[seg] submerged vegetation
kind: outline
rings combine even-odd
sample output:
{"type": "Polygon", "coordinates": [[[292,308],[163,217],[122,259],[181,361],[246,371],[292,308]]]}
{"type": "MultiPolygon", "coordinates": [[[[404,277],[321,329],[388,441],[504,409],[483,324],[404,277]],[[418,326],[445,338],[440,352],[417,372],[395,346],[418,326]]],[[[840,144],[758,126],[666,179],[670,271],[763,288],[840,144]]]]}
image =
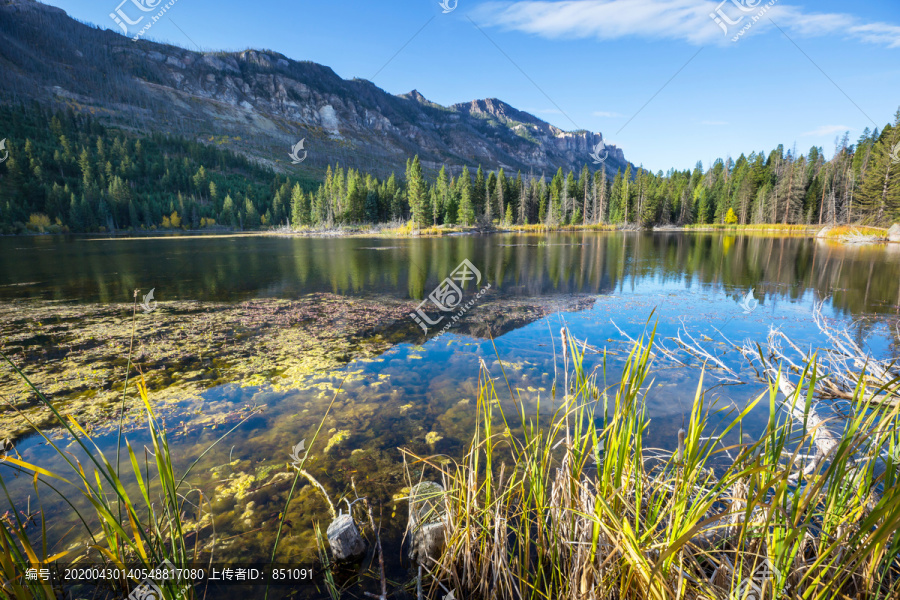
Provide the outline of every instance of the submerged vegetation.
{"type": "MultiPolygon", "coordinates": [[[[242,416],[242,409],[211,410],[199,395],[205,390],[231,382],[243,386],[259,385],[277,377],[279,389],[301,387],[315,375],[340,367],[352,358],[375,357],[393,344],[380,333],[386,325],[405,318],[410,309],[409,303],[397,301],[348,302],[333,294],[311,294],[293,301],[260,299],[236,304],[187,302],[165,302],[152,312],[140,315],[140,333],[134,346],[134,359],[146,372],[146,385],[171,420],[174,416],[169,409],[182,402],[192,405],[192,409],[178,411],[180,433],[231,423],[242,416]]],[[[132,344],[132,321],[120,305],[83,305],[61,306],[57,303],[13,302],[0,306],[0,318],[4,323],[4,351],[19,358],[19,366],[30,372],[37,387],[54,398],[57,410],[77,417],[82,425],[98,433],[119,426],[120,407],[126,371],[124,358],[132,344]]],[[[46,405],[34,401],[33,393],[13,372],[0,371],[0,438],[12,440],[30,431],[30,426],[18,416],[20,412],[39,425],[55,426],[55,417],[46,405]]],[[[129,418],[140,404],[139,398],[129,397],[125,411],[129,418]]],[[[135,414],[125,424],[142,426],[143,419],[135,414]]]]}
{"type": "MultiPolygon", "coordinates": [[[[450,468],[433,463],[447,489],[447,545],[430,567],[432,597],[439,598],[451,590],[456,598],[667,598],[895,598],[900,590],[900,483],[896,471],[899,416],[897,403],[868,404],[866,378],[860,376],[847,417],[836,423],[815,420],[814,394],[820,375],[814,359],[795,374],[806,386],[786,384],[794,369],[774,373],[767,390],[743,408],[725,412],[706,403],[701,380],[688,420],[678,433],[675,451],[646,448],[644,441],[650,424],[645,408],[654,338],[635,340],[620,383],[606,388],[582,367],[585,346],[562,333],[567,368],[558,406],[550,419],[531,417],[513,396],[513,410],[502,409],[508,386],[482,369],[478,401],[478,425],[467,454],[450,468]],[[742,420],[754,406],[768,404],[769,418],[763,432],[742,430],[742,420]]],[[[879,387],[897,391],[896,378],[879,387]]]]}
{"type": "MultiPolygon", "coordinates": [[[[718,407],[707,400],[701,374],[689,416],[667,450],[648,447],[647,397],[664,392],[653,386],[653,361],[680,360],[652,334],[631,342],[619,383],[608,385],[605,353],[562,331],[562,371],[556,374],[549,398],[525,401],[508,379],[520,366],[497,362],[502,377],[482,362],[474,404],[460,403],[454,411],[474,411],[475,432],[462,456],[423,456],[407,451],[409,486],[429,473],[437,474],[446,490],[445,545],[425,566],[422,595],[431,598],[640,598],[894,598],[900,590],[900,482],[895,471],[900,442],[899,382],[893,362],[853,363],[854,341],[833,329],[826,329],[836,349],[821,359],[801,352],[800,364],[782,352],[774,339],[751,360],[767,389],[742,407],[718,407]],[[759,432],[743,426],[751,410],[768,407],[768,420],[759,432]],[[602,352],[602,361],[594,371],[584,367],[587,352],[602,352]]],[[[165,559],[180,567],[210,559],[217,535],[215,511],[222,509],[221,497],[242,499],[253,481],[245,475],[233,475],[210,497],[188,475],[231,432],[224,432],[178,476],[166,427],[156,415],[143,375],[136,379],[144,414],[142,436],[150,446],[142,455],[120,429],[123,458],[109,457],[75,417],[65,415],[6,359],[75,445],[66,447],[31,424],[67,467],[68,473],[8,453],[0,481],[6,490],[8,473],[18,471],[33,477],[38,512],[5,494],[13,510],[0,523],[2,590],[12,598],[55,598],[58,590],[26,579],[23,572],[59,561],[101,561],[114,566],[139,563],[151,569],[165,559]],[[48,493],[59,495],[78,513],[78,543],[54,549],[40,500],[48,493]],[[70,490],[79,488],[85,502],[75,502],[70,490]]],[[[372,518],[371,497],[359,498],[352,475],[345,484],[367,508],[346,502],[377,550],[361,573],[345,569],[329,555],[320,528],[304,537],[319,554],[322,596],[345,597],[347,589],[374,589],[376,579],[386,586],[379,528],[372,518]]],[[[337,452],[355,432],[325,425],[342,385],[337,386],[308,446],[294,446],[295,473],[269,549],[274,562],[283,533],[291,529],[288,510],[302,475],[312,483],[302,490],[328,499],[318,519],[335,515],[328,491],[305,470],[311,455],[337,452]]],[[[94,593],[123,594],[140,582],[125,579],[105,582],[94,593]]],[[[678,336],[682,353],[702,360],[704,349],[678,336]]],[[[721,379],[732,374],[713,359],[707,366],[721,379]]],[[[436,430],[424,436],[430,452],[443,439],[436,430]]],[[[247,502],[242,517],[252,521],[254,503],[247,502]]],[[[180,597],[203,598],[200,585],[180,597]]],[[[280,487],[291,478],[279,472],[280,487]]],[[[167,590],[172,599],[184,590],[167,590]]]]}

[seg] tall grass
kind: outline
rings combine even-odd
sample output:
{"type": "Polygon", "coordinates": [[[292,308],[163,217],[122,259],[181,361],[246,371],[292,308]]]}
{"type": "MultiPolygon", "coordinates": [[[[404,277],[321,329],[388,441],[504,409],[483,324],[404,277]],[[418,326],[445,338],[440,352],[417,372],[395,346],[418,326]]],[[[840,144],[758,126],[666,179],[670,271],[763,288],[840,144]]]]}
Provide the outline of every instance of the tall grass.
{"type": "Polygon", "coordinates": [[[511,231],[531,233],[553,232],[560,231],[614,231],[620,229],[620,224],[573,224],[565,225],[561,224],[555,225],[548,225],[544,223],[537,223],[535,224],[514,224],[503,227],[505,229],[511,231]]]}
{"type": "MultiPolygon", "coordinates": [[[[62,446],[20,411],[20,415],[55,453],[64,464],[62,472],[8,455],[2,458],[3,464],[32,478],[36,498],[40,499],[42,487],[50,490],[72,509],[83,529],[74,534],[87,542],[51,554],[45,513],[41,504],[36,514],[28,514],[11,498],[1,472],[0,482],[13,516],[0,520],[0,595],[18,600],[57,598],[56,589],[49,583],[27,579],[27,570],[50,568],[55,561],[104,563],[123,570],[133,567],[153,569],[168,561],[176,568],[184,568],[199,561],[201,531],[212,527],[209,499],[188,483],[187,478],[202,458],[250,416],[246,417],[203,451],[180,476],[176,475],[167,433],[155,415],[143,376],[137,382],[138,394],[144,409],[145,429],[153,450],[145,449],[140,458],[126,438],[127,467],[121,461],[125,406],[134,337],[134,327],[128,358],[115,457],[109,460],[92,435],[85,430],[73,415],[63,415],[55,404],[38,389],[8,356],[0,352],[0,357],[13,369],[42,405],[48,409],[82,457],[62,446]],[[39,520],[41,531],[33,536],[28,528],[39,520]]],[[[141,581],[106,580],[107,592],[124,595],[141,581]]],[[[178,582],[169,580],[163,584],[164,598],[187,598],[178,582]]],[[[134,324],[136,304],[131,315],[134,324]]]]}
{"type": "MultiPolygon", "coordinates": [[[[44,486],[58,494],[73,510],[82,525],[87,544],[50,555],[44,510],[40,509],[40,548],[34,547],[25,522],[21,519],[4,521],[0,527],[0,544],[3,550],[0,563],[4,576],[2,591],[15,599],[57,598],[51,585],[27,580],[26,570],[48,568],[57,560],[103,562],[124,570],[138,565],[151,570],[166,561],[183,568],[198,560],[200,532],[206,525],[204,515],[209,506],[208,499],[198,490],[192,488],[184,482],[197,460],[180,477],[176,475],[166,432],[155,416],[142,377],[137,386],[146,414],[146,429],[153,451],[145,451],[140,461],[131,444],[126,440],[128,468],[119,467],[117,460],[110,461],[93,438],[71,415],[63,416],[47,398],[32,386],[33,391],[52,412],[82,453],[85,464],[35,425],[35,430],[65,463],[66,471],[54,471],[12,456],[5,456],[4,463],[32,477],[36,495],[40,498],[40,488],[44,486]],[[74,489],[87,501],[89,508],[68,498],[74,489]]],[[[110,590],[127,594],[128,590],[140,581],[108,581],[110,590]]],[[[180,591],[176,582],[168,581],[164,592],[166,598],[176,598],[180,591]]],[[[13,512],[22,508],[15,505],[0,475],[0,481],[13,512]]],[[[19,372],[28,384],[27,376],[19,372]]]]}
{"type": "Polygon", "coordinates": [[[851,226],[843,225],[834,227],[825,232],[824,236],[826,239],[842,241],[851,241],[862,238],[871,238],[874,240],[887,240],[887,229],[859,226],[851,226]]]}
{"type": "MultiPolygon", "coordinates": [[[[431,465],[442,473],[448,507],[446,545],[430,565],[430,597],[444,597],[451,589],[459,599],[736,599],[789,597],[807,600],[839,598],[889,599],[900,595],[900,480],[895,469],[900,452],[900,405],[870,406],[862,375],[848,416],[828,425],[840,435],[827,456],[816,456],[816,428],[806,426],[818,377],[815,361],[798,374],[802,385],[780,386],[780,375],[743,409],[717,410],[704,399],[702,374],[674,452],[648,448],[647,396],[649,392],[653,334],[634,343],[618,384],[606,388],[604,367],[589,371],[584,365],[585,347],[563,332],[563,374],[552,399],[551,414],[542,416],[540,404],[530,412],[505,379],[495,381],[482,362],[473,439],[461,461],[431,465]],[[769,420],[756,432],[741,428],[750,411],[767,408],[769,420]]],[[[26,569],[40,569],[60,560],[84,559],[88,551],[117,567],[138,564],[151,569],[166,560],[181,568],[198,561],[201,533],[209,522],[209,501],[185,479],[211,446],[180,477],[176,476],[166,432],[155,415],[142,377],[137,384],[152,450],[140,458],[126,439],[127,461],[109,460],[92,437],[72,416],[63,416],[8,358],[1,355],[52,413],[76,445],[80,459],[35,427],[66,467],[59,472],[7,455],[5,464],[32,478],[37,512],[16,507],[1,476],[0,486],[16,510],[0,524],[0,596],[20,600],[57,598],[52,586],[25,578],[26,569]],[[47,489],[69,503],[82,526],[88,545],[56,552],[50,549],[41,500],[47,489]],[[70,496],[74,488],[83,496],[79,503],[70,496]]],[[[317,535],[329,597],[340,597],[320,530],[317,535]]],[[[279,535],[309,450],[303,456],[279,523],[279,535]]],[[[109,591],[123,595],[139,581],[108,581],[109,591]]],[[[172,585],[164,591],[171,600],[180,592],[172,585]]],[[[277,557],[277,536],[270,560],[277,557]]]]}
{"type": "MultiPolygon", "coordinates": [[[[20,509],[8,491],[1,472],[0,483],[11,510],[11,516],[0,521],[0,598],[55,600],[61,590],[48,583],[26,578],[27,570],[50,568],[55,561],[101,563],[131,571],[135,567],[153,569],[168,561],[176,568],[194,567],[201,559],[212,560],[212,553],[206,550],[201,554],[201,541],[215,544],[215,534],[209,498],[186,481],[194,468],[211,450],[255,413],[250,413],[204,450],[181,475],[177,477],[167,433],[155,415],[143,376],[136,383],[145,414],[145,427],[142,432],[148,436],[153,448],[140,459],[125,437],[128,467],[123,467],[118,459],[108,460],[95,439],[70,415],[63,416],[52,402],[37,389],[6,355],[0,352],[0,356],[10,365],[50,411],[83,454],[84,463],[48,436],[45,430],[30,422],[34,431],[41,436],[68,468],[61,472],[25,461],[16,456],[6,456],[1,460],[15,471],[31,476],[37,499],[42,487],[52,490],[73,510],[83,528],[75,534],[89,541],[85,544],[51,554],[43,507],[34,515],[20,509]],[[69,498],[75,489],[87,501],[89,508],[80,507],[69,498]],[[28,528],[39,519],[41,531],[33,535],[28,528]],[[200,535],[210,529],[212,535],[200,535]]],[[[297,467],[298,471],[279,520],[271,558],[274,563],[286,516],[299,476],[343,384],[335,393],[297,467]]],[[[166,600],[188,600],[194,596],[194,589],[185,590],[182,582],[166,580],[162,591],[166,600]]],[[[122,598],[141,581],[123,579],[118,581],[106,580],[105,592],[122,598]]],[[[116,448],[120,450],[124,429],[124,419],[120,418],[116,448]]]]}
{"type": "MultiPolygon", "coordinates": [[[[605,390],[598,386],[598,372],[586,373],[578,345],[565,334],[566,381],[558,409],[546,419],[527,415],[522,401],[513,397],[516,414],[502,408],[498,387],[512,393],[506,382],[497,385],[482,365],[477,406],[479,423],[463,461],[441,468],[449,507],[446,547],[431,568],[433,597],[442,597],[449,588],[457,598],[477,599],[724,598],[897,598],[898,578],[900,490],[895,467],[898,447],[898,408],[887,406],[872,409],[860,401],[865,391],[858,388],[851,417],[842,423],[840,443],[827,460],[811,461],[814,434],[782,408],[786,404],[807,410],[813,398],[800,392],[781,399],[777,380],[743,409],[725,413],[707,407],[700,380],[688,421],[679,433],[676,451],[655,451],[644,446],[650,423],[645,410],[653,335],[637,341],[628,358],[620,384],[605,390]],[[768,404],[769,418],[762,431],[741,431],[741,423],[750,411],[768,404]]],[[[809,365],[801,380],[814,389],[816,365],[809,365]]]]}
{"type": "Polygon", "coordinates": [[[704,230],[743,231],[763,231],[787,233],[811,233],[821,229],[821,226],[801,224],[790,224],[770,223],[734,225],[719,223],[714,223],[710,224],[687,224],[683,226],[685,229],[704,230]]]}

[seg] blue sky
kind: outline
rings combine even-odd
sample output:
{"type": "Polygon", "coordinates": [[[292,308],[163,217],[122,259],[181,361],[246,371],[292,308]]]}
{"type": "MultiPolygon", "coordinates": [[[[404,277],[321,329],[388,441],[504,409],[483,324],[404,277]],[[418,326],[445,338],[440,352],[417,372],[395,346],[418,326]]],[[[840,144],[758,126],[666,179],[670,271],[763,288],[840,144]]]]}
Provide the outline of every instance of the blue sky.
{"type": "MultiPolygon", "coordinates": [[[[605,140],[620,145],[628,159],[654,171],[692,167],[699,159],[707,166],[715,158],[771,149],[780,143],[804,153],[815,144],[832,156],[836,137],[848,130],[854,142],[865,127],[884,127],[900,105],[900,4],[895,0],[860,0],[856,2],[777,0],[597,0],[493,2],[458,0],[454,10],[444,13],[438,0],[387,2],[284,0],[177,0],[162,20],[154,25],[147,38],[203,50],[267,48],[298,60],[309,60],[330,66],[343,78],[366,78],[395,95],[416,89],[431,100],[445,105],[494,96],[566,130],[581,128],[603,133],[605,140]],[[735,25],[726,25],[728,36],[710,16],[716,10],[735,25]],[[730,39],[746,24],[753,24],[735,43],[730,39]],[[751,18],[766,11],[754,24],[751,18]]],[[[109,16],[122,0],[47,0],[80,20],[118,30],[109,16]]],[[[141,14],[128,1],[121,9],[131,15],[141,14]]],[[[132,0],[154,5],[161,0],[132,0]]]]}

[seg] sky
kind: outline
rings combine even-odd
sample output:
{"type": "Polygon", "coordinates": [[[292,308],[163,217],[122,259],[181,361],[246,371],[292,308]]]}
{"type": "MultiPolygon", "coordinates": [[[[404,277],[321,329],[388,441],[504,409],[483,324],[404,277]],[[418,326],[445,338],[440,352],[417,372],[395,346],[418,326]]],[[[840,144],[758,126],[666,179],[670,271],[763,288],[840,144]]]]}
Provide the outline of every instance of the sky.
{"type": "MultiPolygon", "coordinates": [[[[164,16],[145,37],[196,50],[270,49],[296,60],[308,60],[330,66],[340,77],[368,79],[392,95],[416,89],[430,100],[445,105],[481,98],[495,97],[566,130],[589,129],[622,148],[627,159],[652,171],[692,168],[700,160],[706,167],[716,159],[774,149],[779,144],[805,154],[813,146],[823,147],[828,158],[834,153],[836,139],[848,131],[853,144],[866,128],[884,128],[900,107],[900,3],[896,0],[819,1],[771,0],[595,0],[534,1],[414,0],[371,2],[340,0],[175,0],[164,16]]],[[[90,0],[44,0],[80,20],[120,32],[109,14],[119,8],[134,21],[142,13],[132,3],[165,6],[162,0],[90,0]]]]}

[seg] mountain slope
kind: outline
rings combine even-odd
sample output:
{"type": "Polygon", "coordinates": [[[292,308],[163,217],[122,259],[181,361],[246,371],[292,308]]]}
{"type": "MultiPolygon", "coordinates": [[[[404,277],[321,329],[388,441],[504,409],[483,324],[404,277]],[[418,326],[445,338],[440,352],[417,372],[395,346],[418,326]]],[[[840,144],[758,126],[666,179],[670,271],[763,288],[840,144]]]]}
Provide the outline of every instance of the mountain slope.
{"type": "MultiPolygon", "coordinates": [[[[202,53],[143,40],[135,42],[115,32],[80,23],[61,10],[30,0],[0,0],[0,69],[4,81],[0,94],[6,101],[30,101],[67,106],[89,112],[112,124],[137,130],[171,133],[230,148],[280,170],[301,168],[314,171],[336,162],[378,173],[402,170],[408,157],[418,153],[427,168],[444,163],[460,168],[465,164],[551,174],[559,168],[580,169],[583,164],[593,164],[589,154],[602,135],[584,131],[566,132],[493,98],[444,107],[428,101],[416,91],[395,97],[366,80],[344,80],[325,65],[290,59],[276,52],[252,50],[236,53],[202,53]],[[293,167],[287,151],[303,137],[308,158],[298,167],[293,167]]],[[[627,164],[621,150],[609,145],[606,168],[613,173],[627,164]]]]}

